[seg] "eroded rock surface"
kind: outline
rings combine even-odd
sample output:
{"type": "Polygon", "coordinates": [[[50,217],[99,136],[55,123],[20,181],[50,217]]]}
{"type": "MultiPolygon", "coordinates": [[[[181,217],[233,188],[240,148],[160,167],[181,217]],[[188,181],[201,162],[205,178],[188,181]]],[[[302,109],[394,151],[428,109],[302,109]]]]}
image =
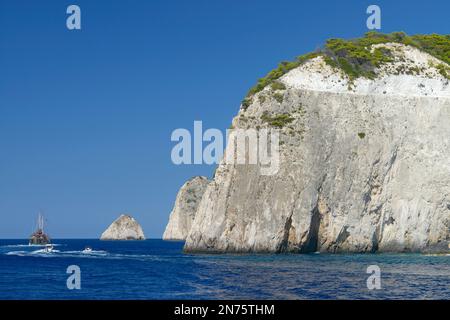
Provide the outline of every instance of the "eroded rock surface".
{"type": "Polygon", "coordinates": [[[174,207],[170,215],[168,224],[163,235],[163,240],[185,240],[191,228],[199,204],[207,185],[208,185],[209,181],[206,177],[198,176],[186,182],[180,189],[176,198],[174,207]]]}
{"type": "Polygon", "coordinates": [[[270,128],[270,117],[288,113],[290,119],[280,129],[280,169],[272,176],[263,176],[258,165],[232,165],[221,162],[212,182],[207,186],[185,245],[185,251],[254,252],[444,252],[448,251],[450,223],[450,83],[433,65],[444,63],[415,48],[398,44],[384,44],[395,53],[395,61],[380,68],[376,79],[358,79],[351,82],[342,72],[331,67],[319,56],[289,72],[278,80],[284,85],[275,90],[269,86],[254,95],[249,106],[241,109],[233,121],[234,128],[270,128]],[[396,73],[403,62],[415,70],[414,74],[396,73]]]}

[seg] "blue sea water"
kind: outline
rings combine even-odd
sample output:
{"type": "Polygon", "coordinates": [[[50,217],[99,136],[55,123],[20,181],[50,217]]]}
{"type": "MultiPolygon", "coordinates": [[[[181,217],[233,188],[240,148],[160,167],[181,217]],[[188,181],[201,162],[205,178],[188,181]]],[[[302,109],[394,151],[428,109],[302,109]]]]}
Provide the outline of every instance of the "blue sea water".
{"type": "Polygon", "coordinates": [[[56,252],[43,254],[40,247],[28,246],[26,240],[0,240],[0,299],[450,299],[450,256],[429,256],[417,254],[396,254],[336,255],[326,254],[290,255],[194,255],[182,253],[183,242],[172,242],[157,240],[118,242],[107,242],[96,240],[54,240],[56,252]],[[69,265],[78,265],[81,270],[81,290],[71,290],[67,288],[66,281],[69,276],[66,272],[69,265]],[[379,265],[381,272],[381,290],[368,290],[366,283],[369,276],[366,272],[369,265],[379,265]],[[93,253],[82,253],[86,245],[93,248],[93,253]]]}

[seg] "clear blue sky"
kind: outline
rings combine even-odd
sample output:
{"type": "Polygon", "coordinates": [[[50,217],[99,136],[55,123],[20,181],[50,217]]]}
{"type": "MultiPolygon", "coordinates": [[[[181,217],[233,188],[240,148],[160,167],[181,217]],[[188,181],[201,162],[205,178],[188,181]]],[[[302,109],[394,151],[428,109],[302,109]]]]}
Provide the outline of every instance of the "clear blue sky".
{"type": "Polygon", "coordinates": [[[436,1],[339,1],[191,0],[165,1],[33,0],[0,0],[0,238],[26,238],[30,233],[40,208],[45,212],[49,233],[56,238],[96,238],[122,211],[136,216],[148,237],[160,239],[179,187],[194,174],[211,176],[214,166],[174,166],[170,158],[172,130],[179,127],[192,128],[194,120],[202,120],[205,126],[225,130],[238,110],[239,104],[249,87],[280,61],[290,59],[319,47],[330,37],[358,37],[366,32],[366,7],[371,4],[379,4],[382,10],[382,32],[404,31],[410,34],[423,33],[449,33],[450,1],[436,1]],[[69,4],[78,4],[82,11],[82,31],[70,31],[65,27],[66,9],[69,4]]]}

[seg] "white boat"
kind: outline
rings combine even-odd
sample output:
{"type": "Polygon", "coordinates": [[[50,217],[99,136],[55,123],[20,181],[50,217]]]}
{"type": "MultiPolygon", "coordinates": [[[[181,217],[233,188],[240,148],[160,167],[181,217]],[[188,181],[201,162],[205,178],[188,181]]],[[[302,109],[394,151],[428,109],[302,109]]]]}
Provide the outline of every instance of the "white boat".
{"type": "Polygon", "coordinates": [[[89,253],[93,253],[91,252],[93,251],[91,247],[87,246],[88,247],[84,247],[86,248],[81,252],[87,254],[89,253]]]}
{"type": "Polygon", "coordinates": [[[52,244],[48,244],[46,245],[45,245],[44,249],[43,249],[45,253],[52,253],[54,250],[54,246],[52,244]]]}

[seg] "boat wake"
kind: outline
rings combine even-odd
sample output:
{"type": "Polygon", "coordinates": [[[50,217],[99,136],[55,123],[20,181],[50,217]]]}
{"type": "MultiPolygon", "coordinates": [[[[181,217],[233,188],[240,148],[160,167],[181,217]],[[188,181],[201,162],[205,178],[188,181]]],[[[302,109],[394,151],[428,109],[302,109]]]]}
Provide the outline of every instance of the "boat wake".
{"type": "Polygon", "coordinates": [[[100,250],[94,250],[87,252],[84,250],[80,250],[62,251],[53,249],[50,253],[45,249],[40,249],[38,250],[28,251],[22,250],[14,251],[10,251],[3,254],[10,256],[29,257],[43,257],[66,258],[95,258],[102,259],[131,260],[138,260],[147,261],[164,260],[162,257],[154,255],[145,255],[128,254],[110,253],[106,251],[100,250]]]}
{"type": "Polygon", "coordinates": [[[93,250],[87,253],[83,250],[77,251],[62,251],[53,249],[50,253],[47,249],[40,249],[39,250],[27,251],[14,251],[6,252],[5,255],[14,256],[19,256],[23,257],[27,256],[34,257],[32,256],[45,257],[100,257],[107,256],[108,252],[100,250],[93,250]]]}
{"type": "Polygon", "coordinates": [[[51,252],[50,252],[45,249],[41,249],[33,251],[30,253],[35,254],[49,254],[58,253],[61,251],[53,249],[52,250],[51,252]]]}
{"type": "Polygon", "coordinates": [[[108,252],[103,250],[93,250],[89,251],[83,250],[81,251],[65,251],[64,254],[85,255],[83,256],[107,256],[108,254],[108,252]]]}
{"type": "MultiPolygon", "coordinates": [[[[31,244],[14,244],[10,245],[4,245],[0,246],[0,248],[38,248],[45,247],[45,245],[31,244]]],[[[54,244],[52,243],[53,246],[61,246],[64,244],[54,244]]]]}

